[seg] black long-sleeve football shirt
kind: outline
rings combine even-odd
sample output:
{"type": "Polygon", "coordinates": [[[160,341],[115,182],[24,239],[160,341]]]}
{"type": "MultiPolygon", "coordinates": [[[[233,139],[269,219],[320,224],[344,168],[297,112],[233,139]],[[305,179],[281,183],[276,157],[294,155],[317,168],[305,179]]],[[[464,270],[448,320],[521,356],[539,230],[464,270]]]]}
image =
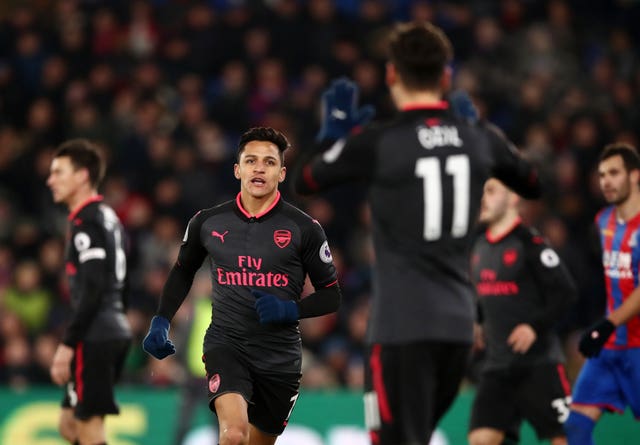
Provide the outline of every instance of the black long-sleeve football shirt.
{"type": "Polygon", "coordinates": [[[301,349],[298,323],[260,325],[251,289],[257,289],[298,303],[301,318],[333,312],[339,306],[340,293],[335,269],[325,234],[319,223],[303,212],[282,200],[279,193],[273,205],[262,214],[253,216],[243,209],[239,193],[236,199],[199,212],[189,222],[178,257],[162,292],[158,313],[170,321],[190,289],[194,275],[208,257],[212,284],[213,302],[212,320],[204,339],[204,352],[217,343],[230,344],[244,353],[258,369],[280,371],[294,363],[293,372],[299,370],[301,349]],[[300,299],[307,273],[316,293],[300,299]]]}
{"type": "Polygon", "coordinates": [[[96,196],[84,203],[70,215],[69,240],[66,247],[66,269],[71,295],[72,316],[63,338],[63,343],[72,347],[82,341],[100,341],[114,339],[126,339],[131,337],[131,330],[124,312],[123,290],[127,270],[124,243],[124,231],[118,218],[113,210],[102,202],[102,196],[96,196]]]}
{"type": "Polygon", "coordinates": [[[479,237],[474,245],[471,262],[472,277],[478,296],[487,348],[486,360],[484,366],[487,370],[547,363],[562,363],[564,359],[559,339],[554,328],[564,313],[577,298],[577,289],[571,276],[555,251],[534,231],[518,223],[510,230],[496,239],[487,233],[479,237]],[[508,337],[516,326],[523,323],[531,325],[536,332],[536,340],[526,354],[515,353],[507,342],[508,337]]]}
{"type": "Polygon", "coordinates": [[[369,343],[404,343],[412,341],[429,340],[471,343],[475,295],[468,276],[469,254],[473,236],[473,226],[477,218],[484,182],[491,176],[497,177],[524,197],[538,197],[539,187],[535,170],[519,156],[513,146],[494,129],[457,118],[450,113],[446,101],[434,104],[408,107],[389,123],[365,127],[361,133],[337,141],[326,151],[300,166],[293,173],[297,193],[308,194],[350,181],[361,180],[368,184],[373,226],[373,239],[376,256],[373,280],[373,295],[368,336],[369,343]]]}

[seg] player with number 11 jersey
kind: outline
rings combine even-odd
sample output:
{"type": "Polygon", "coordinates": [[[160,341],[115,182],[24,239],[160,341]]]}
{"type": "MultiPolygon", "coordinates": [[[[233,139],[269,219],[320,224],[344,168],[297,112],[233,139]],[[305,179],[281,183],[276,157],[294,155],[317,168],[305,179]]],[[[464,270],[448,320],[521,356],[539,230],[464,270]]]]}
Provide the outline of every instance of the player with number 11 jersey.
{"type": "Polygon", "coordinates": [[[450,42],[442,30],[429,23],[407,23],[397,25],[389,35],[385,79],[398,114],[385,124],[365,126],[360,133],[356,132],[372,113],[366,106],[357,110],[357,86],[344,79],[337,80],[323,94],[322,125],[317,138],[327,150],[308,161],[300,161],[295,186],[299,193],[310,193],[349,181],[365,181],[369,186],[375,262],[373,280],[373,293],[367,339],[369,349],[365,372],[365,420],[374,445],[394,445],[400,443],[427,443],[439,420],[453,401],[467,364],[472,337],[474,310],[474,293],[468,277],[468,261],[472,230],[477,217],[484,182],[493,174],[525,197],[536,197],[539,191],[537,179],[532,167],[495,131],[476,122],[468,112],[473,107],[468,99],[466,113],[461,100],[455,101],[457,114],[450,112],[448,102],[441,100],[451,84],[451,72],[447,66],[453,54],[450,42]]]}
{"type": "Polygon", "coordinates": [[[376,257],[373,303],[368,340],[373,343],[402,343],[419,340],[440,340],[471,343],[474,291],[468,278],[469,250],[484,183],[490,176],[495,176],[525,198],[536,198],[539,192],[535,171],[495,129],[458,118],[451,113],[447,101],[428,104],[414,104],[402,110],[394,121],[383,125],[369,125],[359,134],[337,141],[329,149],[305,166],[296,186],[299,192],[309,193],[353,180],[363,180],[368,182],[376,257]]]}

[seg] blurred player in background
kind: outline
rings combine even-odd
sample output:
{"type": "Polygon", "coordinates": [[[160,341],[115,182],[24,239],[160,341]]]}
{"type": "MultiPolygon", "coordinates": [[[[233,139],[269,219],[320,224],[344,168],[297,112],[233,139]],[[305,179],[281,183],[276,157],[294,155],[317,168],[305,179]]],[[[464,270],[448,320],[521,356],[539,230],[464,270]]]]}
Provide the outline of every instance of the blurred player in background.
{"type": "Polygon", "coordinates": [[[210,407],[218,416],[221,445],[272,445],[284,430],[298,397],[301,372],[301,343],[297,320],[332,313],[339,307],[341,295],[327,239],[321,226],[303,212],[282,200],[277,185],[285,179],[284,152],[290,145],[283,134],[271,128],[252,128],[241,137],[234,172],[240,183],[240,192],[235,200],[198,212],[189,222],[177,260],[171,271],[160,298],[158,310],[143,344],[146,351],[160,360],[176,351],[168,336],[170,322],[189,291],[195,274],[207,257],[210,262],[214,307],[211,323],[204,338],[204,359],[207,372],[210,407]],[[300,300],[307,273],[316,291],[300,300]]]}
{"type": "Polygon", "coordinates": [[[337,80],[323,95],[322,125],[318,137],[318,150],[327,150],[313,157],[304,157],[294,179],[297,191],[306,195],[349,181],[365,181],[369,187],[376,258],[371,315],[369,323],[365,407],[365,418],[374,444],[427,444],[438,422],[454,400],[467,367],[473,336],[475,294],[468,277],[469,251],[484,183],[493,174],[526,198],[537,197],[540,191],[534,169],[518,155],[511,144],[487,126],[453,115],[443,97],[450,87],[451,73],[448,64],[452,58],[452,44],[440,29],[428,23],[400,24],[390,36],[386,81],[399,114],[387,124],[369,126],[357,132],[373,115],[369,107],[357,108],[357,86],[345,79],[337,80]]]}
{"type": "Polygon", "coordinates": [[[552,445],[566,445],[562,424],[569,414],[570,388],[563,365],[564,359],[560,341],[554,327],[564,313],[577,298],[577,291],[572,278],[556,253],[531,229],[523,226],[518,211],[519,197],[498,180],[492,178],[485,183],[479,220],[487,226],[486,232],[477,239],[472,250],[471,271],[479,300],[480,326],[475,345],[480,349],[486,348],[486,355],[472,410],[469,439],[470,445],[500,445],[506,437],[517,441],[522,420],[526,419],[534,428],[540,440],[550,440],[552,445]]]}
{"type": "Polygon", "coordinates": [[[639,287],[640,239],[637,232],[640,227],[640,158],[635,148],[624,143],[607,145],[601,155],[598,167],[600,188],[609,206],[601,210],[595,218],[598,229],[603,252],[602,260],[607,292],[606,317],[596,323],[584,333],[580,341],[579,349],[587,358],[574,386],[572,410],[565,426],[570,445],[593,445],[592,434],[596,423],[600,418],[603,410],[622,413],[630,405],[635,418],[640,418],[640,291],[639,287]]]}
{"type": "Polygon", "coordinates": [[[63,143],[54,154],[47,183],[52,192],[54,201],[66,205],[70,211],[68,239],[66,254],[66,271],[71,292],[72,317],[53,359],[50,371],[53,382],[66,386],[59,426],[61,435],[71,443],[86,445],[106,444],[104,418],[105,414],[118,414],[119,410],[114,398],[114,386],[120,375],[131,337],[131,330],[126,317],[123,290],[127,271],[123,228],[113,209],[103,203],[97,189],[104,175],[105,164],[97,148],[87,140],[74,139],[63,143]]]}

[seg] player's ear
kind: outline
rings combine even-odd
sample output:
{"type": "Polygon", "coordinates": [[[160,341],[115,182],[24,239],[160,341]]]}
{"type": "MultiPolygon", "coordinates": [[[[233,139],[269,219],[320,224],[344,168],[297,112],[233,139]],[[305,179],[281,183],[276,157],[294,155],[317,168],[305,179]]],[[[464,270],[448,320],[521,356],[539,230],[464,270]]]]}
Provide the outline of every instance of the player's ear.
{"type": "Polygon", "coordinates": [[[80,178],[81,182],[85,182],[85,181],[89,183],[91,182],[89,172],[87,168],[78,168],[75,173],[80,176],[80,178]]]}
{"type": "Polygon", "coordinates": [[[640,184],[640,170],[635,168],[631,170],[629,174],[632,183],[638,185],[640,184]]]}
{"type": "Polygon", "coordinates": [[[387,86],[389,87],[396,83],[398,76],[397,71],[394,64],[390,62],[386,62],[385,75],[385,81],[387,86]]]}
{"type": "Polygon", "coordinates": [[[240,179],[239,168],[239,164],[235,163],[237,164],[234,164],[234,175],[236,179],[240,179]]]}
{"type": "Polygon", "coordinates": [[[440,87],[442,92],[444,93],[448,92],[451,88],[452,82],[452,71],[451,67],[447,65],[444,69],[440,80],[440,87]]]}
{"type": "Polygon", "coordinates": [[[281,183],[285,180],[286,174],[286,167],[282,167],[280,171],[279,178],[279,183],[281,183]]]}

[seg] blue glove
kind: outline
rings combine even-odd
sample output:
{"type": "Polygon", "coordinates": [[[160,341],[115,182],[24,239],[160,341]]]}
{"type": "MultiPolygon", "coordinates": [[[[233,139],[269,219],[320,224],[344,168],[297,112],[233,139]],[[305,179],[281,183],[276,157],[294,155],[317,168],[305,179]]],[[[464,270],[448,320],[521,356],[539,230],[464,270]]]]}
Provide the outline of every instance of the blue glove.
{"type": "Polygon", "coordinates": [[[453,114],[460,118],[466,119],[472,122],[478,122],[478,112],[467,92],[463,90],[456,90],[448,95],[448,101],[451,107],[453,114]]]}
{"type": "Polygon", "coordinates": [[[162,359],[170,355],[175,353],[176,349],[172,342],[168,338],[168,334],[170,326],[170,322],[166,318],[159,316],[154,316],[151,322],[149,331],[143,341],[143,349],[148,353],[158,359],[162,359]]]}
{"type": "Polygon", "coordinates": [[[579,351],[586,357],[597,357],[609,338],[616,328],[614,324],[608,319],[605,318],[600,320],[587,329],[582,335],[579,342],[579,351]]]}
{"type": "Polygon", "coordinates": [[[296,302],[291,300],[283,300],[274,295],[257,290],[252,289],[251,293],[256,297],[255,306],[261,324],[276,323],[293,323],[299,320],[299,311],[296,302]]]}
{"type": "Polygon", "coordinates": [[[330,87],[324,91],[321,100],[322,107],[321,116],[321,127],[316,137],[316,142],[321,142],[325,140],[337,140],[349,134],[353,128],[364,125],[372,119],[375,113],[375,108],[369,104],[357,109],[359,92],[357,85],[353,82],[343,77],[333,82],[330,87]]]}

